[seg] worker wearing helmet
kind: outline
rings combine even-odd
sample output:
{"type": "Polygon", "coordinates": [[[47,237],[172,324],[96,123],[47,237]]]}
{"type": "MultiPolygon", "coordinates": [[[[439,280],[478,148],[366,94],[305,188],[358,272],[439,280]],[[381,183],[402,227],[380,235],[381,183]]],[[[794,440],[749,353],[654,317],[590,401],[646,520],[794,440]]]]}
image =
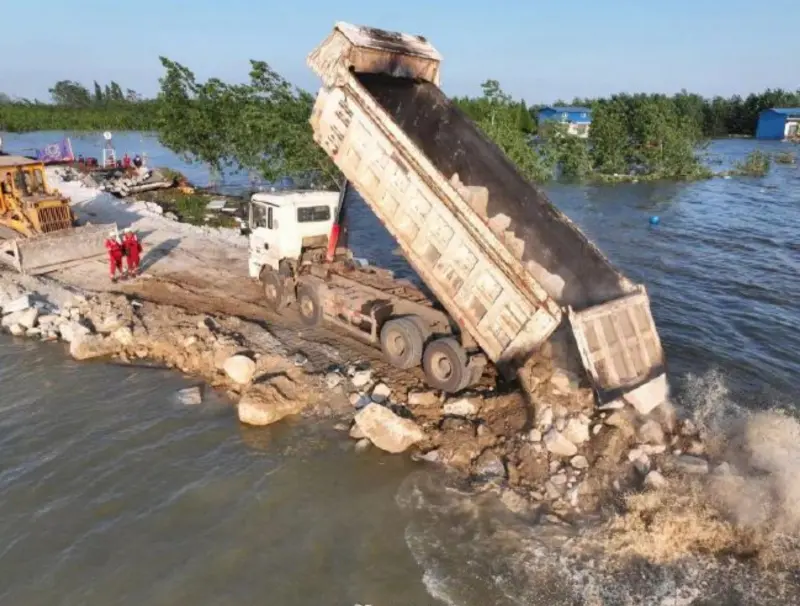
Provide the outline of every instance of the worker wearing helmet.
{"type": "Polygon", "coordinates": [[[117,282],[117,273],[122,274],[123,270],[122,266],[123,248],[123,242],[116,230],[113,230],[108,233],[108,236],[105,241],[105,246],[108,252],[110,278],[112,282],[117,282]]]}
{"type": "Polygon", "coordinates": [[[124,252],[126,257],[127,271],[130,276],[136,276],[139,272],[140,255],[142,251],[142,247],[137,235],[130,227],[123,229],[123,238],[122,240],[124,252]]]}

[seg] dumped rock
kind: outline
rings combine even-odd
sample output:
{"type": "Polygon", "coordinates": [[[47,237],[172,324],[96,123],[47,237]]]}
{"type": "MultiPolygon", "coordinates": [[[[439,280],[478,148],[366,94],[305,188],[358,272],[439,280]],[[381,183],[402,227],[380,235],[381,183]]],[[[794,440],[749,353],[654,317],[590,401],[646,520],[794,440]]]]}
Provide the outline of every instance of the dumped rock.
{"type": "Polygon", "coordinates": [[[650,444],[659,445],[664,443],[665,439],[664,432],[659,422],[652,419],[645,422],[639,429],[638,434],[640,441],[646,444],[650,444]]]}
{"type": "Polygon", "coordinates": [[[4,315],[27,310],[33,306],[33,302],[30,294],[25,294],[3,305],[2,312],[4,315]]]}
{"type": "Polygon", "coordinates": [[[445,414],[449,415],[467,417],[477,415],[479,408],[477,404],[473,399],[467,398],[462,398],[454,401],[445,403],[443,409],[445,414]]]}
{"type": "Polygon", "coordinates": [[[179,403],[188,406],[198,405],[202,403],[203,397],[201,388],[198,386],[192,386],[179,390],[176,394],[179,403]]]}
{"type": "Polygon", "coordinates": [[[391,389],[384,383],[379,383],[373,388],[371,396],[372,401],[381,404],[387,401],[391,393],[391,389]]]}
{"type": "Polygon", "coordinates": [[[576,455],[570,459],[570,465],[575,469],[581,470],[589,468],[589,463],[586,457],[582,455],[576,455]]]}
{"type": "Polygon", "coordinates": [[[229,357],[223,364],[223,369],[230,379],[241,385],[249,384],[252,380],[256,371],[256,364],[249,356],[238,354],[229,357]]]}
{"type": "Polygon", "coordinates": [[[1,324],[5,327],[9,327],[15,324],[20,324],[23,328],[28,329],[32,328],[36,325],[39,312],[36,308],[31,307],[20,311],[11,312],[3,316],[1,324]]]}
{"type": "Polygon", "coordinates": [[[366,451],[370,448],[371,444],[370,439],[364,438],[358,441],[355,446],[355,452],[362,453],[366,451]]]}
{"type": "Polygon", "coordinates": [[[575,390],[578,388],[580,382],[577,376],[565,370],[557,369],[550,378],[550,382],[557,391],[565,394],[575,390]]]}
{"type": "Polygon", "coordinates": [[[571,457],[577,454],[578,450],[576,445],[568,439],[557,430],[553,428],[545,434],[543,440],[545,446],[549,452],[559,457],[571,457]]]}
{"type": "Polygon", "coordinates": [[[424,434],[419,426],[414,421],[400,417],[387,408],[371,402],[356,414],[355,421],[358,426],[374,445],[383,450],[392,453],[401,453],[425,438],[424,434]]]}
{"type": "Polygon", "coordinates": [[[434,391],[413,391],[408,394],[407,401],[409,405],[413,407],[415,406],[426,407],[439,405],[440,399],[439,395],[434,391]]]}
{"type": "Polygon", "coordinates": [[[368,370],[358,370],[353,373],[350,380],[353,386],[357,388],[365,387],[367,385],[372,382],[372,371],[367,369],[368,370]]]}
{"type": "Polygon", "coordinates": [[[112,333],[111,337],[119,343],[124,346],[131,346],[134,342],[134,336],[132,330],[127,326],[121,326],[112,333]]]}
{"type": "Polygon", "coordinates": [[[661,488],[667,486],[668,482],[664,476],[660,472],[656,470],[651,470],[647,475],[644,482],[646,487],[655,488],[661,488]]]}
{"type": "Polygon", "coordinates": [[[572,418],[567,423],[563,431],[563,436],[575,445],[580,445],[590,440],[589,427],[588,423],[583,423],[579,418],[572,418]]]}
{"type": "Polygon", "coordinates": [[[692,475],[704,475],[709,473],[709,466],[708,461],[699,457],[688,455],[680,455],[672,459],[672,466],[677,470],[684,473],[692,475]]]}
{"type": "Polygon", "coordinates": [[[326,385],[328,389],[334,389],[342,383],[343,379],[342,375],[336,372],[329,372],[325,378],[326,385]]]}
{"type": "Polygon", "coordinates": [[[14,336],[23,336],[27,333],[25,329],[21,324],[14,323],[9,328],[9,332],[14,336]]]}
{"type": "Polygon", "coordinates": [[[91,334],[91,330],[81,322],[77,321],[69,321],[59,326],[59,330],[62,340],[70,344],[74,340],[91,334]]]}
{"type": "Polygon", "coordinates": [[[369,404],[372,403],[372,399],[368,396],[364,394],[352,393],[349,397],[350,403],[358,410],[362,409],[369,404]]]}
{"type": "Polygon", "coordinates": [[[106,357],[113,355],[119,350],[119,343],[112,339],[104,337],[100,335],[85,334],[74,338],[70,342],[70,355],[76,360],[85,360],[106,357]]]}
{"type": "Polygon", "coordinates": [[[288,376],[277,375],[268,382],[250,386],[240,399],[237,406],[238,417],[241,422],[249,425],[260,426],[270,425],[283,419],[288,416],[299,414],[308,404],[308,400],[288,376]]]}
{"type": "Polygon", "coordinates": [[[506,469],[502,459],[497,453],[490,449],[483,452],[477,459],[474,464],[474,475],[484,479],[493,478],[504,478],[506,475],[506,469]]]}

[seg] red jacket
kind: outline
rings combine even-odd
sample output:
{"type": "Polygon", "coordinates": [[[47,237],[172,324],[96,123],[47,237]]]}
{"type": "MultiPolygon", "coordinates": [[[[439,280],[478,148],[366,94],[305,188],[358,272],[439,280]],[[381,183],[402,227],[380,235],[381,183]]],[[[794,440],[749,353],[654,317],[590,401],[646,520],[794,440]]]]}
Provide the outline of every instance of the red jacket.
{"type": "Polygon", "coordinates": [[[127,254],[131,255],[131,253],[138,254],[142,252],[142,247],[135,233],[126,233],[123,237],[123,245],[127,254]]]}
{"type": "Polygon", "coordinates": [[[115,258],[118,257],[122,257],[123,253],[122,247],[120,243],[115,239],[107,238],[105,241],[105,246],[111,256],[115,258]]]}

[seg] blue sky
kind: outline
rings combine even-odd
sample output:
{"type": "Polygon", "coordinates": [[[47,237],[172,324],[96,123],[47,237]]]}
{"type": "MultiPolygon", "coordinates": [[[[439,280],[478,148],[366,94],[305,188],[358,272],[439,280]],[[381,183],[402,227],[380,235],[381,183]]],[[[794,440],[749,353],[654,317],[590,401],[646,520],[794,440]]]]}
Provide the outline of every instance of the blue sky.
{"type": "Polygon", "coordinates": [[[74,79],[90,86],[95,79],[103,83],[113,79],[148,96],[156,93],[161,70],[159,54],[188,65],[199,78],[245,79],[250,58],[265,60],[292,82],[313,91],[319,84],[304,59],[339,20],[425,35],[444,56],[442,88],[449,94],[478,94],[482,80],[496,78],[506,91],[531,103],[625,91],[674,92],[683,88],[709,95],[760,91],[767,87],[800,88],[800,76],[794,66],[800,53],[800,0],[776,0],[763,4],[740,0],[577,0],[572,2],[443,0],[388,2],[344,0],[300,0],[277,2],[269,0],[140,0],[131,2],[38,0],[35,10],[26,2],[4,2],[0,48],[0,93],[48,99],[47,89],[58,79],[74,79]]]}

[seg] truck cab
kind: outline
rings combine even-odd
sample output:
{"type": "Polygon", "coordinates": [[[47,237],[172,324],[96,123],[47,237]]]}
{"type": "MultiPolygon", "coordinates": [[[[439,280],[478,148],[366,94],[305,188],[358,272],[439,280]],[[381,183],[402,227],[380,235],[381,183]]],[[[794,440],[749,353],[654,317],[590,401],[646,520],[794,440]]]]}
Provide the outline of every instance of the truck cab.
{"type": "Polygon", "coordinates": [[[289,192],[258,192],[252,196],[249,206],[248,222],[249,232],[249,273],[252,278],[260,278],[264,269],[269,268],[277,272],[282,262],[297,264],[304,252],[311,249],[325,250],[337,213],[340,196],[339,192],[314,191],[302,192],[293,191],[289,192]]]}

